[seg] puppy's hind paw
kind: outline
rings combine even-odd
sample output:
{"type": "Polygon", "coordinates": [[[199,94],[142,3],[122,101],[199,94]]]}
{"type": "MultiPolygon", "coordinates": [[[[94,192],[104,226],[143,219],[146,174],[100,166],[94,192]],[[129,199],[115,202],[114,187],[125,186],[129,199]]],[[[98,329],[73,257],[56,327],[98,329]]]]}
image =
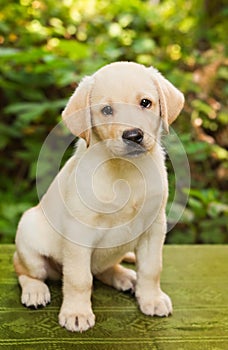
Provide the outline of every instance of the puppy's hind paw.
{"type": "Polygon", "coordinates": [[[51,297],[48,286],[43,282],[39,280],[33,279],[25,276],[27,279],[25,283],[23,283],[21,299],[22,304],[26,306],[27,307],[32,307],[36,308],[40,307],[45,306],[51,301],[51,297]]]}
{"type": "Polygon", "coordinates": [[[122,267],[113,277],[113,285],[117,290],[124,291],[131,291],[131,293],[134,293],[135,289],[136,281],[136,272],[133,270],[125,268],[122,267]]]}

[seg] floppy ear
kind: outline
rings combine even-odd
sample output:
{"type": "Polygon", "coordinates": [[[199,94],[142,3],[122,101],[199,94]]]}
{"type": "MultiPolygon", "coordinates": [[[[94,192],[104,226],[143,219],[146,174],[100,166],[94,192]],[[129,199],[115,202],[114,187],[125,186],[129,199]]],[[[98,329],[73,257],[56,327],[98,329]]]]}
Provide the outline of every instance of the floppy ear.
{"type": "Polygon", "coordinates": [[[176,119],[183,107],[184,103],[184,96],[177,88],[161,75],[158,71],[151,67],[153,74],[154,81],[158,90],[160,107],[161,117],[163,118],[165,131],[166,130],[168,133],[168,128],[171,123],[176,119]]]}
{"type": "Polygon", "coordinates": [[[85,77],[81,82],[69,100],[63,112],[62,113],[62,117],[66,125],[73,134],[86,140],[88,146],[90,142],[91,124],[90,101],[90,93],[92,88],[93,82],[93,77],[85,77]]]}

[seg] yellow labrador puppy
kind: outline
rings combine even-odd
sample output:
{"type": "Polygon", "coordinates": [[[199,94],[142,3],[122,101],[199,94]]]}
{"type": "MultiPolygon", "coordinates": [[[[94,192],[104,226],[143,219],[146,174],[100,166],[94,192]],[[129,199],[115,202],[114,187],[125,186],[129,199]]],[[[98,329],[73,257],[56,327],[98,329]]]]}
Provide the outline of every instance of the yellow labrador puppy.
{"type": "Polygon", "coordinates": [[[159,142],[162,129],[168,132],[168,127],[176,118],[182,109],[184,101],[183,95],[154,68],[128,62],[116,62],[102,68],[93,75],[83,79],[70,99],[63,113],[63,120],[73,134],[79,137],[75,154],[70,158],[54,180],[38,205],[25,212],[19,223],[16,238],[16,252],[14,256],[14,264],[22,290],[22,303],[27,306],[44,306],[50,302],[50,292],[44,281],[48,278],[56,278],[62,275],[63,281],[63,301],[59,315],[59,324],[71,331],[84,331],[94,326],[95,320],[91,305],[92,276],[119,290],[134,290],[141,311],[147,315],[167,316],[172,313],[171,299],[160,289],[160,276],[162,265],[162,249],[166,231],[166,220],[165,209],[168,193],[167,175],[164,163],[164,154],[159,142]],[[134,251],[136,255],[136,272],[119,264],[128,251],[134,251]]]}

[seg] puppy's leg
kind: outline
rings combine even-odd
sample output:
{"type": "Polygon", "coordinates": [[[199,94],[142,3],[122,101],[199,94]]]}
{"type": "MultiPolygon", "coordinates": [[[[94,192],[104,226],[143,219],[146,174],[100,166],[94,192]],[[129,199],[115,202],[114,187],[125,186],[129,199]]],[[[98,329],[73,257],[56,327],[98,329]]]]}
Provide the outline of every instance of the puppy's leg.
{"type": "Polygon", "coordinates": [[[69,242],[65,242],[64,247],[63,276],[63,301],[59,316],[59,322],[61,326],[71,331],[85,331],[95,325],[95,317],[92,311],[91,304],[92,277],[90,265],[91,263],[91,251],[89,248],[78,246],[69,242]]]}
{"type": "Polygon", "coordinates": [[[172,304],[170,298],[160,289],[160,275],[162,267],[162,249],[165,237],[166,227],[165,214],[162,214],[157,221],[153,223],[151,227],[142,237],[138,244],[136,252],[137,266],[137,273],[136,296],[141,310],[144,314],[152,316],[156,315],[159,316],[167,316],[172,313],[172,304]]]}
{"type": "Polygon", "coordinates": [[[48,226],[42,212],[39,207],[35,207],[26,211],[23,215],[19,223],[16,238],[16,252],[14,256],[14,265],[22,291],[21,300],[24,305],[29,307],[32,306],[37,307],[40,305],[44,306],[50,302],[50,293],[48,288],[44,281],[48,277],[50,272],[54,270],[49,267],[48,261],[41,253],[42,249],[40,245],[40,235],[46,237],[48,234],[48,226]]]}
{"type": "Polygon", "coordinates": [[[104,283],[117,289],[118,290],[125,291],[130,290],[134,293],[136,281],[136,272],[130,269],[128,269],[124,267],[119,264],[118,264],[114,266],[97,275],[95,277],[104,283]]]}
{"type": "Polygon", "coordinates": [[[47,271],[45,265],[45,259],[41,256],[30,251],[27,257],[29,260],[25,261],[27,259],[21,259],[17,252],[14,255],[14,263],[15,269],[18,275],[18,280],[20,285],[22,289],[21,301],[25,306],[29,307],[33,306],[36,308],[39,306],[45,306],[49,303],[51,299],[49,290],[47,286],[44,281],[47,277],[47,271]],[[29,258],[29,254],[31,254],[31,258],[29,258]]]}

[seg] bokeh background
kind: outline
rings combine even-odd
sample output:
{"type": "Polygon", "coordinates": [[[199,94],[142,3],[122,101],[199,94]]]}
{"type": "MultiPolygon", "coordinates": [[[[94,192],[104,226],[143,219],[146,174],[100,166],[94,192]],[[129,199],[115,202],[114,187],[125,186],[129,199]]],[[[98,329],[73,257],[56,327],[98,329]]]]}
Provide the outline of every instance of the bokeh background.
{"type": "MultiPolygon", "coordinates": [[[[114,61],[127,60],[154,66],[185,94],[186,102],[182,113],[173,126],[184,146],[189,160],[191,171],[191,188],[186,209],[179,222],[168,234],[167,243],[228,243],[227,229],[228,215],[227,195],[228,181],[228,105],[228,60],[227,56],[228,10],[227,1],[193,0],[121,0],[117,1],[99,0],[0,0],[0,175],[0,243],[9,243],[14,241],[16,227],[21,214],[24,210],[37,203],[36,180],[36,167],[38,155],[43,142],[50,131],[61,120],[61,112],[80,79],[85,75],[92,73],[102,66],[114,61]]],[[[169,176],[171,197],[174,178],[168,159],[169,176]]]]}

